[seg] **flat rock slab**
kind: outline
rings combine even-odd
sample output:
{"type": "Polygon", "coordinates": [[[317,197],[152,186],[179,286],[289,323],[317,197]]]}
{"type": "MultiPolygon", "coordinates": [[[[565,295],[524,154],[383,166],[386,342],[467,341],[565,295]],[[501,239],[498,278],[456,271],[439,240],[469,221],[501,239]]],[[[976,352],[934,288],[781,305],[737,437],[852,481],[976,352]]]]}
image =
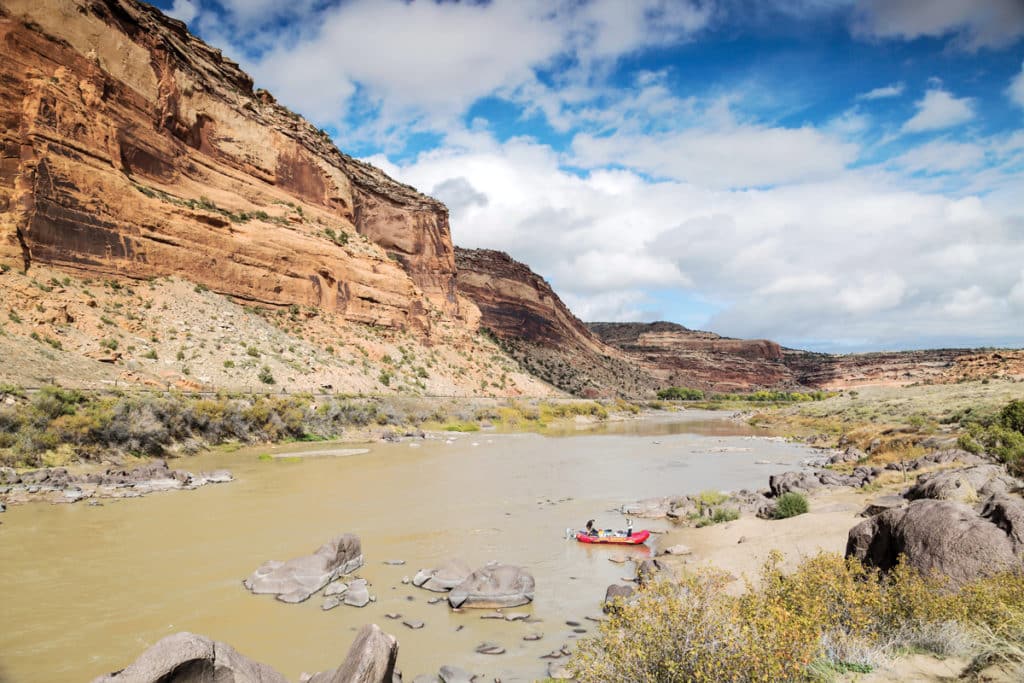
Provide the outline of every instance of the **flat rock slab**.
{"type": "Polygon", "coordinates": [[[537,641],[543,638],[543,635],[538,633],[532,633],[523,636],[521,640],[528,641],[537,641]]]}
{"type": "Polygon", "coordinates": [[[535,585],[533,575],[521,567],[491,562],[473,572],[461,583],[450,591],[447,602],[454,608],[468,607],[475,608],[501,608],[514,607],[527,604],[533,600],[535,585]]]}
{"type": "Polygon", "coordinates": [[[341,599],[335,596],[331,596],[326,598],[322,604],[321,607],[322,610],[327,611],[335,608],[341,604],[341,599]]]}
{"type": "Polygon", "coordinates": [[[345,593],[343,599],[344,604],[355,607],[364,607],[371,601],[366,580],[362,579],[358,579],[349,583],[348,589],[345,593]]]}
{"type": "Polygon", "coordinates": [[[312,554],[283,562],[271,560],[263,564],[251,575],[242,582],[246,588],[256,594],[274,594],[282,602],[295,603],[304,601],[339,576],[352,572],[363,564],[360,539],[357,535],[346,533],[331,539],[312,554]]]}
{"type": "Polygon", "coordinates": [[[399,613],[386,613],[384,616],[389,619],[395,620],[401,618],[401,614],[399,613]]]}
{"type": "Polygon", "coordinates": [[[390,560],[384,560],[383,564],[391,566],[400,566],[405,564],[405,561],[400,559],[394,559],[390,560]]]}
{"type": "Polygon", "coordinates": [[[341,581],[334,581],[329,584],[326,587],[323,594],[326,597],[344,594],[348,589],[348,585],[341,581]]]}
{"type": "Polygon", "coordinates": [[[401,623],[407,627],[414,630],[422,629],[425,624],[423,621],[417,620],[406,620],[401,623]]]}
{"type": "Polygon", "coordinates": [[[500,655],[505,653],[506,651],[503,647],[498,644],[490,642],[484,642],[475,648],[475,652],[479,654],[494,655],[500,655]]]}
{"type": "Polygon", "coordinates": [[[434,569],[421,569],[412,579],[412,585],[436,592],[447,592],[459,585],[472,573],[472,569],[463,561],[454,558],[448,560],[434,569]]]}

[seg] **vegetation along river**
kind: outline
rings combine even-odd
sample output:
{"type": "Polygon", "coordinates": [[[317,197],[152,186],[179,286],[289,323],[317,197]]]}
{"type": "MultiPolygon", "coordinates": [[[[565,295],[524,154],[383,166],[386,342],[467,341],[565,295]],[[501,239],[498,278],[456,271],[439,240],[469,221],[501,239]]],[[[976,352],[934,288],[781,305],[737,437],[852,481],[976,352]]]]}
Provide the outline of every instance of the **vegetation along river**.
{"type": "MultiPolygon", "coordinates": [[[[716,489],[763,488],[770,474],[790,469],[810,453],[805,447],[753,436],[751,428],[707,414],[688,414],[610,424],[572,435],[502,434],[487,431],[411,442],[366,445],[369,452],[337,458],[326,454],[352,448],[352,444],[294,444],[201,455],[174,461],[171,466],[195,471],[226,467],[237,477],[233,483],[93,505],[13,505],[0,521],[0,556],[4,628],[0,630],[0,681],[79,682],[124,667],[162,636],[187,630],[217,639],[297,680],[301,672],[329,669],[340,664],[356,631],[363,623],[374,622],[400,639],[399,667],[408,680],[448,663],[506,681],[542,678],[547,663],[539,657],[579,637],[565,622],[572,619],[592,633],[606,586],[632,574],[633,565],[609,562],[609,556],[648,555],[654,548],[589,547],[564,539],[566,527],[580,528],[591,517],[601,526],[622,528],[625,519],[612,509],[638,499],[716,489]],[[366,565],[357,573],[368,580],[377,601],[362,609],[345,606],[322,612],[319,595],[296,606],[246,592],[240,581],[267,559],[287,559],[312,552],[329,538],[348,530],[361,536],[366,565]],[[491,559],[527,567],[537,579],[534,604],[507,612],[528,612],[538,621],[530,623],[480,619],[480,611],[451,612],[445,603],[426,604],[434,594],[401,583],[403,577],[457,556],[476,567],[491,559]],[[497,656],[473,652],[484,640],[500,644],[508,652],[497,656]],[[389,612],[426,622],[416,631],[383,616],[389,612]],[[538,642],[523,641],[528,633],[544,634],[538,642]],[[267,460],[260,454],[305,456],[267,460]],[[406,561],[401,567],[383,564],[397,558],[406,561]]],[[[637,520],[636,528],[666,529],[667,523],[637,520]]]]}

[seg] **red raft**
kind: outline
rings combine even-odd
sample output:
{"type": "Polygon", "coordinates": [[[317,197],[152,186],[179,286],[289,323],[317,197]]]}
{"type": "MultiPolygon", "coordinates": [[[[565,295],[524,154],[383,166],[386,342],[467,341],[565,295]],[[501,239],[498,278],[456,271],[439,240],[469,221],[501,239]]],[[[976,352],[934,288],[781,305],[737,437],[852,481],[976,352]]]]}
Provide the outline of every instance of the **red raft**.
{"type": "Polygon", "coordinates": [[[647,530],[639,530],[628,536],[624,534],[620,535],[613,534],[593,536],[589,535],[585,532],[581,531],[576,534],[576,540],[583,543],[594,544],[638,545],[644,543],[649,537],[651,533],[647,530]]]}

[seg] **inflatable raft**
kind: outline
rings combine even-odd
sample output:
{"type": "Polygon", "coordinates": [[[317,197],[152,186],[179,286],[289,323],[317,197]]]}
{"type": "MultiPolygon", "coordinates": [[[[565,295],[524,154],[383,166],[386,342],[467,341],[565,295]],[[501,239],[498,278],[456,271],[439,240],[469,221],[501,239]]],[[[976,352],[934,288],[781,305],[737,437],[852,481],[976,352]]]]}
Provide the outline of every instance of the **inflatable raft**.
{"type": "Polygon", "coordinates": [[[639,530],[630,535],[610,533],[604,532],[597,536],[592,536],[583,531],[576,532],[576,540],[583,543],[596,544],[624,544],[635,545],[644,543],[650,536],[649,530],[639,530]]]}

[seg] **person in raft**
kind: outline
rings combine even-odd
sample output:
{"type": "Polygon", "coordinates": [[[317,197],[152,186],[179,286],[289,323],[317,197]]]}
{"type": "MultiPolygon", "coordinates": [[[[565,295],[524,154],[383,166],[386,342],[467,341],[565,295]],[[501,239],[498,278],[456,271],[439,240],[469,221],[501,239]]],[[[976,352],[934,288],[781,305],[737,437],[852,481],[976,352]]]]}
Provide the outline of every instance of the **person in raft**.
{"type": "Polygon", "coordinates": [[[599,530],[594,527],[594,521],[596,521],[592,519],[587,521],[586,526],[586,535],[593,537],[597,537],[600,535],[599,530]]]}

